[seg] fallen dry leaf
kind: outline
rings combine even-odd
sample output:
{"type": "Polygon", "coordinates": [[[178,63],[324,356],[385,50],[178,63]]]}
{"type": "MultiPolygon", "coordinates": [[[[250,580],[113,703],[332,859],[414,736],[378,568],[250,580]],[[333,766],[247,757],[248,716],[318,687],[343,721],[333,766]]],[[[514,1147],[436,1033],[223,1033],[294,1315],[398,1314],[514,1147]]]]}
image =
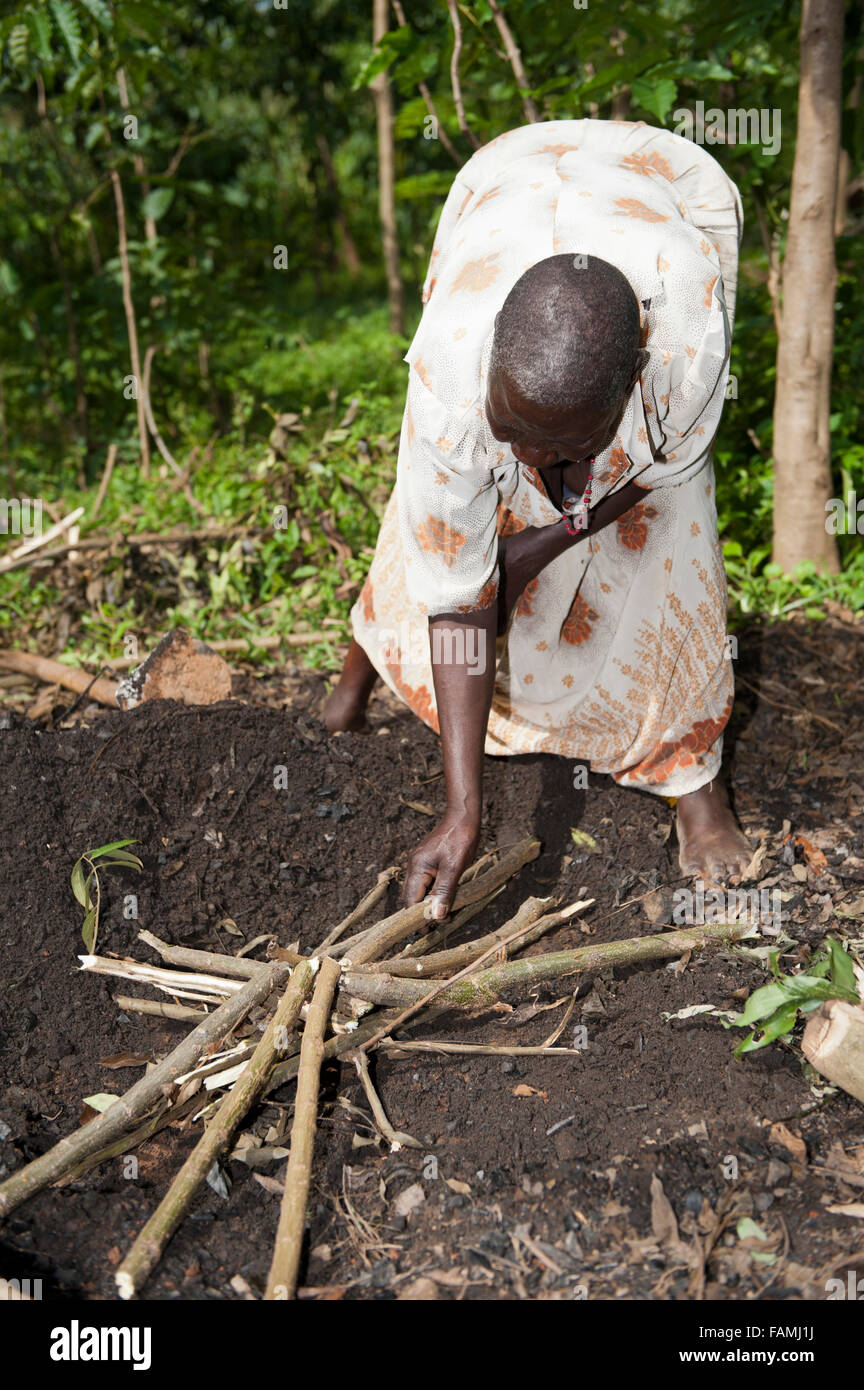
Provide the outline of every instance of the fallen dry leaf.
{"type": "Polygon", "coordinates": [[[545,1100],[548,1100],[547,1093],[524,1083],[521,1083],[513,1089],[512,1094],[515,1097],[528,1097],[533,1095],[540,1096],[545,1100]]]}
{"type": "Polygon", "coordinates": [[[453,1191],[462,1195],[470,1195],[471,1189],[467,1183],[454,1179],[447,1178],[445,1181],[446,1185],[453,1191]]]}
{"type": "Polygon", "coordinates": [[[808,867],[817,875],[827,867],[827,859],[823,851],[819,849],[810,841],[800,834],[795,836],[794,843],[801,848],[803,854],[808,867]]]}
{"type": "Polygon", "coordinates": [[[781,1122],[777,1122],[770,1127],[771,1140],[785,1149],[799,1162],[806,1163],[807,1159],[807,1152],[806,1145],[800,1137],[795,1135],[781,1122]]]}
{"type": "Polygon", "coordinates": [[[679,1240],[678,1226],[674,1211],[665,1193],[662,1183],[655,1173],[651,1181],[651,1224],[654,1235],[658,1243],[662,1245],[668,1243],[678,1244],[679,1240]]]}
{"type": "Polygon", "coordinates": [[[827,1211],[831,1213],[859,1219],[864,1219],[864,1203],[855,1203],[831,1205],[827,1207],[827,1211]]]}

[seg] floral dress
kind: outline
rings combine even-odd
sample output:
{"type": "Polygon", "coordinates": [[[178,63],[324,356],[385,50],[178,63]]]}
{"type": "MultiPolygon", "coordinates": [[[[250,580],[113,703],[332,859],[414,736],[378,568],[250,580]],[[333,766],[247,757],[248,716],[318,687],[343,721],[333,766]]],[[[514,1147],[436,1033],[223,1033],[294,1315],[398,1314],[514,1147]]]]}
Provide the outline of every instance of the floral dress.
{"type": "Polygon", "coordinates": [[[428,616],[490,605],[496,597],[498,540],[527,527],[562,524],[537,472],[520,464],[487,428],[484,403],[495,315],[515,282],[535,262],[559,253],[600,256],[622,270],[639,299],[648,364],[628,401],[616,437],[596,461],[589,506],[633,480],[646,495],[615,523],[560,555],[524,590],[497,650],[497,673],[486,741],[488,754],[554,753],[579,760],[627,785],[674,796],[695,790],[715,777],[734,694],[726,636],[726,583],[717,530],[711,449],[726,394],[742,214],[738,192],[711,155],[682,137],[641,124],[583,120],[532,124],[502,135],[475,154],[458,174],[442,211],[424,291],[425,312],[406,358],[410,369],[395,488],[387,507],[370,573],[352,613],[354,635],[386,682],[434,730],[438,726],[427,632],[428,616]]]}

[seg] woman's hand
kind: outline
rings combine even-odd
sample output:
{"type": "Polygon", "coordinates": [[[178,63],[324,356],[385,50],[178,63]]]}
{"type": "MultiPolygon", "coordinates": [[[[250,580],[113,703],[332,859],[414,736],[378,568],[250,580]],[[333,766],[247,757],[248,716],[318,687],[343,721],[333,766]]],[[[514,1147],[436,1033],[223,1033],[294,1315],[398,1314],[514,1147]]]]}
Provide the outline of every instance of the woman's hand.
{"type": "Polygon", "coordinates": [[[547,565],[572,546],[580,543],[609,525],[640,501],[650,495],[650,490],[641,488],[632,480],[604,498],[588,513],[588,526],[574,536],[569,534],[562,522],[541,527],[527,527],[499,543],[498,636],[504,632],[519,598],[529,583],[538,577],[547,565]]]}
{"type": "Polygon", "coordinates": [[[402,901],[409,905],[419,902],[430,892],[432,900],[431,917],[440,921],[448,915],[461,875],[471,862],[478,845],[480,833],[479,818],[468,814],[455,815],[447,812],[435,828],[409,856],[402,901]]]}
{"type": "Polygon", "coordinates": [[[542,527],[528,527],[499,542],[498,635],[505,631],[515,606],[528,584],[538,577],[545,567],[565,549],[571,539],[563,526],[551,525],[542,527]]]}

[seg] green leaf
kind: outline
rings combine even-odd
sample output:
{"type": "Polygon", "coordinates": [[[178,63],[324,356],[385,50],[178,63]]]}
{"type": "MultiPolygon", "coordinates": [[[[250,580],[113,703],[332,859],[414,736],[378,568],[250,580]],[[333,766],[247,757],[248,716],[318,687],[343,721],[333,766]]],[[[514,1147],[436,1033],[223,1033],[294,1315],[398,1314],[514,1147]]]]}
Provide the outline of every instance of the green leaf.
{"type": "Polygon", "coordinates": [[[765,1023],[760,1036],[754,1031],[735,1048],[734,1055],[739,1058],[746,1053],[758,1050],[792,1031],[797,1017],[798,1005],[792,1002],[777,1010],[775,1014],[765,1023]]]}
{"type": "Polygon", "coordinates": [[[145,217],[150,218],[154,221],[158,221],[168,210],[174,199],[174,189],[164,186],[153,189],[142,201],[142,211],[145,217]]]}
{"type": "Polygon", "coordinates": [[[85,917],[82,929],[82,935],[85,946],[89,954],[94,954],[97,936],[98,924],[98,910],[94,905],[87,913],[85,917]]]}
{"type": "Polygon", "coordinates": [[[71,880],[72,891],[78,903],[86,909],[90,906],[89,883],[89,877],[85,880],[83,865],[83,859],[79,859],[75,864],[72,871],[71,880]]]}
{"type": "Polygon", "coordinates": [[[29,30],[27,25],[22,23],[15,26],[11,31],[8,37],[7,45],[9,56],[13,65],[21,67],[27,62],[29,42],[29,30]]]}
{"type": "Polygon", "coordinates": [[[737,1221],[736,1232],[739,1239],[756,1238],[764,1242],[767,1240],[767,1235],[757,1223],[747,1216],[737,1221]]]}
{"type": "Polygon", "coordinates": [[[116,15],[122,26],[140,34],[142,33],[156,45],[164,36],[164,17],[152,4],[140,3],[136,0],[125,0],[116,15]]]}
{"type": "Polygon", "coordinates": [[[115,850],[122,849],[137,842],[133,839],[124,839],[119,841],[110,843],[95,849],[87,851],[86,857],[92,861],[105,855],[115,850]]]}
{"type": "Polygon", "coordinates": [[[834,984],[847,990],[851,993],[857,993],[857,983],[852,960],[840,942],[833,937],[829,937],[828,942],[830,961],[830,971],[831,979],[834,984]]]}
{"type": "Polygon", "coordinates": [[[78,2],[91,16],[105,32],[110,32],[113,27],[113,18],[109,7],[104,0],[78,0],[78,2]]]}
{"type": "Polygon", "coordinates": [[[96,1093],[83,1099],[84,1103],[101,1114],[110,1108],[120,1097],[109,1093],[96,1093]]]}
{"type": "Polygon", "coordinates": [[[677,97],[677,85],[670,77],[663,77],[655,79],[644,77],[633,79],[631,90],[634,101],[655,116],[662,123],[674,105],[677,97]]]}
{"type": "Polygon", "coordinates": [[[595,839],[587,832],[575,829],[571,829],[571,838],[575,846],[587,853],[592,854],[599,854],[602,852],[598,846],[595,839]]]}
{"type": "Polygon", "coordinates": [[[735,75],[729,68],[710,60],[681,60],[671,59],[654,66],[642,76],[649,78],[668,76],[681,80],[688,79],[711,80],[734,80],[735,75]]]}
{"type": "Polygon", "coordinates": [[[444,171],[430,171],[426,173],[407,177],[396,182],[395,191],[397,198],[408,199],[416,199],[444,194],[448,192],[452,184],[454,175],[444,171]]]}
{"type": "Polygon", "coordinates": [[[49,7],[60,33],[64,40],[73,64],[77,69],[82,43],[82,36],[78,18],[69,0],[49,0],[49,7]]]}
{"type": "Polygon", "coordinates": [[[143,863],[139,857],[126,851],[115,851],[109,857],[105,857],[102,862],[102,867],[130,867],[139,871],[143,871],[143,863]]]}

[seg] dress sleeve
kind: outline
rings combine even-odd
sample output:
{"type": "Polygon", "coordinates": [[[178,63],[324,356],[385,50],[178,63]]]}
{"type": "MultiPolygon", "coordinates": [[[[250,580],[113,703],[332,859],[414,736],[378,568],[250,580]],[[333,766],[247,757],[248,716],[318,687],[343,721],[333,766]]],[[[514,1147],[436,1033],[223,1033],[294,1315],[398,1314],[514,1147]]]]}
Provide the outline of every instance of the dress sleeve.
{"type": "Polygon", "coordinates": [[[420,612],[428,615],[490,607],[497,594],[497,484],[478,425],[479,404],[475,402],[460,415],[447,409],[428,389],[422,379],[422,359],[411,369],[397,467],[397,496],[407,592],[420,612]]]}
{"type": "Polygon", "coordinates": [[[633,473],[640,485],[651,488],[680,485],[689,481],[708,464],[724,404],[729,372],[731,332],[720,276],[706,289],[710,296],[710,310],[701,340],[680,354],[661,351],[643,383],[642,400],[636,404],[645,408],[643,433],[650,439],[653,460],[633,473]]]}

